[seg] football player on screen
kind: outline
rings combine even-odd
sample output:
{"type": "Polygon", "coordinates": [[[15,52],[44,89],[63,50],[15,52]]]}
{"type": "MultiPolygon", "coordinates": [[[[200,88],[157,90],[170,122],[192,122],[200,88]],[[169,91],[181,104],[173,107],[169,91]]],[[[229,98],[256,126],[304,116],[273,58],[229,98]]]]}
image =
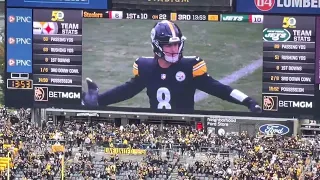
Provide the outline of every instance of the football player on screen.
{"type": "Polygon", "coordinates": [[[151,32],[151,39],[154,55],[154,57],[141,57],[136,60],[133,65],[133,78],[127,82],[103,93],[99,94],[99,88],[91,79],[87,78],[88,92],[84,92],[82,104],[86,106],[104,106],[120,102],[131,98],[146,88],[149,99],[151,109],[183,110],[187,111],[194,110],[194,95],[197,89],[230,102],[240,104],[248,107],[251,112],[261,112],[261,108],[257,102],[242,92],[229,86],[225,85],[214,79],[207,73],[207,67],[205,61],[199,57],[191,56],[187,57],[182,54],[186,37],[183,36],[181,31],[177,25],[169,21],[165,20],[155,24],[151,32]]]}

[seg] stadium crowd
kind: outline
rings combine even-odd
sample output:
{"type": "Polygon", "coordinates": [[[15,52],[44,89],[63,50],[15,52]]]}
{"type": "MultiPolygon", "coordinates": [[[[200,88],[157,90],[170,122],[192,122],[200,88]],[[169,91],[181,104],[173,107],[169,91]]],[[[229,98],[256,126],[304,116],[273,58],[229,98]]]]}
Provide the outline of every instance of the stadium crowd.
{"type": "Polygon", "coordinates": [[[271,136],[262,136],[250,137],[244,132],[237,135],[231,135],[219,136],[213,133],[207,134],[192,127],[184,126],[135,125],[129,125],[117,127],[111,124],[100,123],[96,125],[89,123],[63,123],[58,125],[48,124],[41,128],[33,126],[27,119],[27,113],[24,109],[12,115],[3,108],[0,112],[1,116],[0,127],[0,177],[5,180],[9,171],[10,179],[61,179],[62,175],[64,179],[127,179],[131,180],[150,179],[179,179],[183,180],[200,179],[225,179],[229,180],[258,179],[273,180],[320,179],[320,164],[318,151],[320,143],[319,139],[308,140],[297,137],[271,136]],[[122,148],[140,150],[135,153],[124,154],[124,152],[110,153],[106,149],[122,148]],[[8,171],[6,158],[10,158],[9,164],[10,170],[8,171]],[[13,117],[18,118],[20,121],[10,121],[13,117]]]}

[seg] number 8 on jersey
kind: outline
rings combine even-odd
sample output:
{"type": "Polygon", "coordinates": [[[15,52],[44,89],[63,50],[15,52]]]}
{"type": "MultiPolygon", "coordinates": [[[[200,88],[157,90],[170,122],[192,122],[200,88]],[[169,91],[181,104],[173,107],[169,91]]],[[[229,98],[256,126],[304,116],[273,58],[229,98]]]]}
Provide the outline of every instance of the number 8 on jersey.
{"type": "Polygon", "coordinates": [[[171,95],[169,89],[165,87],[160,87],[157,91],[157,99],[159,103],[158,104],[158,109],[171,109],[170,101],[171,99],[171,95]]]}

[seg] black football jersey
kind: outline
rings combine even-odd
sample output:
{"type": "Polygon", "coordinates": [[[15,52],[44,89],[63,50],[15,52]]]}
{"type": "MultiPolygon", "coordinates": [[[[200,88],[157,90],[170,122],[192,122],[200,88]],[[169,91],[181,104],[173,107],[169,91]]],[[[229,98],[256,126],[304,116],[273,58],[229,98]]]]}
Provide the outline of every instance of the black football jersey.
{"type": "Polygon", "coordinates": [[[185,57],[176,63],[171,65],[169,68],[161,68],[158,63],[154,58],[149,58],[143,57],[137,59],[133,66],[133,73],[137,78],[142,78],[144,82],[147,89],[147,94],[149,98],[150,104],[151,109],[193,109],[194,103],[194,96],[196,89],[196,84],[193,77],[204,75],[207,71],[206,63],[198,57],[185,57]]]}
{"type": "Polygon", "coordinates": [[[133,73],[134,77],[129,81],[124,84],[119,86],[100,95],[99,100],[99,105],[107,105],[123,101],[132,97],[140,92],[145,88],[147,89],[147,94],[149,98],[150,108],[155,110],[159,109],[170,110],[185,110],[189,111],[194,109],[194,96],[197,89],[226,100],[233,101],[230,97],[231,90],[233,89],[215,80],[207,74],[207,67],[205,61],[199,57],[193,56],[185,56],[176,63],[167,68],[161,68],[155,58],[151,57],[141,57],[136,60],[133,65],[133,73]]]}

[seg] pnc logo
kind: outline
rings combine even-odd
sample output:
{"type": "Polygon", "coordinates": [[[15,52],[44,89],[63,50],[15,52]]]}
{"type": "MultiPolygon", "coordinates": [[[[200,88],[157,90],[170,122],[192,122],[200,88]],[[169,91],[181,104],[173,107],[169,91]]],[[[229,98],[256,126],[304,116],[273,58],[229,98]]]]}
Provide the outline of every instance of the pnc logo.
{"type": "Polygon", "coordinates": [[[15,38],[11,37],[8,39],[9,44],[15,44],[16,41],[15,38]]]}
{"type": "Polygon", "coordinates": [[[271,10],[274,6],[275,4],[275,0],[254,0],[255,5],[257,8],[258,9],[261,11],[267,11],[271,10]]]}
{"type": "Polygon", "coordinates": [[[8,19],[10,23],[12,23],[16,21],[16,20],[15,16],[9,16],[9,18],[8,19]]]}
{"type": "Polygon", "coordinates": [[[9,66],[15,66],[16,63],[14,59],[9,59],[8,62],[9,66]]]}

